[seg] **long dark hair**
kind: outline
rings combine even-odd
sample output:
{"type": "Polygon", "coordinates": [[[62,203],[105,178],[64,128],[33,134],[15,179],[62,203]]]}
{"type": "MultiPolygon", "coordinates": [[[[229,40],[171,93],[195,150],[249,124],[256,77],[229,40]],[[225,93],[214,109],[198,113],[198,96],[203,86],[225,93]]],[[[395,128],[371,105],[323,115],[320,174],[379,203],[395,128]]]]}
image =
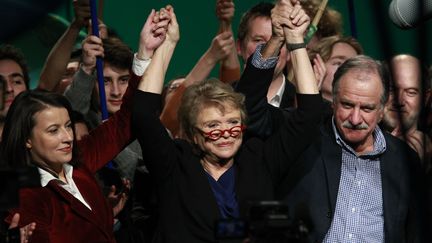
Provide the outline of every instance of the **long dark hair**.
{"type": "MultiPolygon", "coordinates": [[[[6,117],[2,136],[2,140],[0,150],[2,161],[11,167],[19,167],[35,165],[44,169],[57,176],[57,174],[45,164],[37,163],[31,159],[30,153],[26,147],[26,140],[30,137],[35,124],[35,114],[50,107],[65,108],[71,118],[72,109],[70,103],[63,95],[46,91],[36,90],[29,90],[21,93],[16,97],[11,105],[6,117]]],[[[74,138],[73,154],[71,163],[76,164],[77,153],[75,140],[74,138]]],[[[73,132],[75,137],[74,123],[71,119],[73,132]]]]}

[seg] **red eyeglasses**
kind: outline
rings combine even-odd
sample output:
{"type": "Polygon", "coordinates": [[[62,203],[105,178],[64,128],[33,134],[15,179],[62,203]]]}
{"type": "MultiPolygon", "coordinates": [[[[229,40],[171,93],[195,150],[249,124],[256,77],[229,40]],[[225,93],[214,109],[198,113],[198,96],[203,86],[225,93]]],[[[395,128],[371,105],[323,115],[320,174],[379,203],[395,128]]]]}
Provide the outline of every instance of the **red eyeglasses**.
{"type": "Polygon", "coordinates": [[[217,140],[225,134],[227,131],[231,138],[232,137],[236,137],[238,136],[245,130],[246,126],[242,125],[238,125],[240,126],[234,126],[228,129],[223,130],[219,129],[216,129],[209,132],[205,132],[200,129],[197,128],[202,134],[205,137],[212,140],[217,140]]]}

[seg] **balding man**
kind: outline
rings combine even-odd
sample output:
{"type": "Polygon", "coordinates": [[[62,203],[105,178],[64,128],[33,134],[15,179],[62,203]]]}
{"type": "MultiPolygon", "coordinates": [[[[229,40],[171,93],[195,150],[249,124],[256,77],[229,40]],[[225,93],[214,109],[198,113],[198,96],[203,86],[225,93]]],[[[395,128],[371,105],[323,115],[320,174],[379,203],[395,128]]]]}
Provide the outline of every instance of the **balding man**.
{"type": "MultiPolygon", "coordinates": [[[[419,128],[419,124],[421,124],[420,115],[423,108],[424,100],[426,100],[430,94],[430,86],[422,76],[422,70],[420,61],[415,57],[410,55],[402,54],[393,57],[390,62],[390,67],[392,79],[390,86],[390,91],[389,100],[385,107],[383,123],[385,127],[391,134],[404,140],[415,150],[423,161],[429,161],[431,157],[432,145],[430,140],[419,128]]],[[[429,167],[429,165],[424,166],[429,167]]]]}

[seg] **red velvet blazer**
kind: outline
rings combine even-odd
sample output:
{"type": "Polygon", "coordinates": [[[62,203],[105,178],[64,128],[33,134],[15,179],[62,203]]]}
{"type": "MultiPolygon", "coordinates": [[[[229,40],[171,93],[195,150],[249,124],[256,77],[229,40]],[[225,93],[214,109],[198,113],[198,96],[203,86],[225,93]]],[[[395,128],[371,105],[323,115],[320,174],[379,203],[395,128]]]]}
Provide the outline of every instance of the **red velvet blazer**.
{"type": "Polygon", "coordinates": [[[81,194],[93,210],[90,210],[71,194],[59,186],[53,181],[49,182],[47,186],[36,188],[26,188],[20,190],[20,204],[18,209],[13,210],[6,221],[10,222],[12,216],[16,211],[21,214],[20,227],[36,221],[36,228],[29,242],[72,243],[84,243],[115,242],[113,231],[113,221],[112,208],[108,203],[94,177],[94,173],[112,159],[130,143],[135,137],[131,134],[130,123],[132,96],[136,89],[140,77],[132,75],[128,88],[123,98],[123,103],[120,110],[78,142],[82,165],[74,166],[73,178],[81,194]]]}

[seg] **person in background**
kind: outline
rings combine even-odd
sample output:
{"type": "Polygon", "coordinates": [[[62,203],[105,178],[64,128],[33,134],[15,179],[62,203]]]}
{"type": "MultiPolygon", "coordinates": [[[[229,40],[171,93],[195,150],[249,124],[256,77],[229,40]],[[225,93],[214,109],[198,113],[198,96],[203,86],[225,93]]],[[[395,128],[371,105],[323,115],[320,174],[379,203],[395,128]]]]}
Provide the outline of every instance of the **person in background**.
{"type": "Polygon", "coordinates": [[[10,106],[17,95],[24,91],[29,89],[29,84],[30,80],[28,67],[24,56],[20,49],[8,44],[0,45],[0,74],[5,81],[4,107],[0,112],[1,115],[6,116],[10,106]]]}
{"type": "Polygon", "coordinates": [[[56,43],[52,48],[47,58],[41,71],[37,88],[61,93],[63,93],[65,88],[71,83],[73,75],[79,68],[79,62],[80,52],[79,50],[73,51],[75,45],[81,30],[89,25],[90,16],[90,5],[88,0],[73,0],[74,18],[66,30],[56,43]]]}
{"type": "MultiPolygon", "coordinates": [[[[228,83],[232,83],[239,80],[241,73],[240,63],[237,54],[235,45],[232,45],[229,41],[229,44],[223,45],[225,50],[224,50],[226,54],[224,58],[220,60],[219,78],[223,82],[228,83]]],[[[232,22],[235,12],[235,5],[233,0],[216,0],[216,15],[219,21],[219,29],[218,33],[226,32],[230,33],[229,37],[233,39],[232,22]]]]}
{"type": "Polygon", "coordinates": [[[423,131],[425,123],[424,117],[420,116],[425,112],[424,106],[425,102],[430,96],[430,85],[425,76],[420,61],[414,56],[404,54],[400,54],[391,58],[390,63],[391,78],[389,99],[384,110],[384,115],[383,124],[387,131],[393,135],[407,142],[418,154],[424,163],[423,165],[427,170],[431,168],[432,148],[432,144],[429,137],[423,131]]]}
{"type": "MultiPolygon", "coordinates": [[[[363,49],[358,41],[351,37],[342,37],[338,35],[322,38],[313,48],[309,49],[309,55],[311,60],[315,63],[320,62],[324,62],[325,71],[319,70],[314,73],[319,74],[317,78],[320,82],[319,85],[322,96],[324,100],[325,108],[325,116],[331,116],[333,112],[331,105],[333,100],[332,91],[332,85],[334,74],[339,66],[348,59],[359,55],[363,54],[363,49]]],[[[314,65],[314,67],[320,67],[320,65],[314,65]]]]}

